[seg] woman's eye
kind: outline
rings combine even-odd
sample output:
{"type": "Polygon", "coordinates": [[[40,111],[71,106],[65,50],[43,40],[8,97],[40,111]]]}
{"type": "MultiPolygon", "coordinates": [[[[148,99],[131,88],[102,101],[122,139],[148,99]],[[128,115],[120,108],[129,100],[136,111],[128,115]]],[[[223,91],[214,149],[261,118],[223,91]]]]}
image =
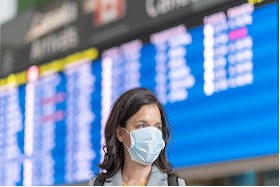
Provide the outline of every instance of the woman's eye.
{"type": "Polygon", "coordinates": [[[144,125],[139,125],[138,128],[144,128],[144,125]]]}
{"type": "Polygon", "coordinates": [[[162,128],[162,126],[157,126],[157,127],[160,131],[162,128]]]}

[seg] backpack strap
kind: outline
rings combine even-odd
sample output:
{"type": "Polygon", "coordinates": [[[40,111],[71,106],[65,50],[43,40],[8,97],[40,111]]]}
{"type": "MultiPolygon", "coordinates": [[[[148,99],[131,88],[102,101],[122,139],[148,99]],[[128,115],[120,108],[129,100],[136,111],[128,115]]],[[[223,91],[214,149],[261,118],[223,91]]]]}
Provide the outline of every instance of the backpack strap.
{"type": "Polygon", "coordinates": [[[104,184],[104,182],[105,180],[98,176],[95,181],[93,186],[103,186],[104,184]]]}
{"type": "Polygon", "coordinates": [[[178,177],[176,175],[172,174],[168,174],[168,186],[179,186],[178,177]]]}

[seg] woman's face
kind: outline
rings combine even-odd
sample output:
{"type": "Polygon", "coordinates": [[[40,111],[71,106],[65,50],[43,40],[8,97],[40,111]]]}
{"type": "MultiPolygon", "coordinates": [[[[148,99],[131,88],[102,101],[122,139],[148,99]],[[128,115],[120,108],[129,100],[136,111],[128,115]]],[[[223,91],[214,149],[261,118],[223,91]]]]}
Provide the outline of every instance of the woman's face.
{"type": "MultiPolygon", "coordinates": [[[[162,125],[161,116],[160,112],[156,104],[148,104],[150,105],[145,105],[140,108],[140,110],[127,120],[127,122],[125,128],[128,132],[130,132],[134,130],[143,128],[148,127],[153,127],[157,128],[161,130],[162,129],[162,125]]],[[[120,139],[118,136],[118,139],[122,142],[124,142],[129,148],[131,145],[130,135],[127,133],[122,129],[119,129],[123,132],[119,132],[123,135],[122,136],[120,139]]]]}

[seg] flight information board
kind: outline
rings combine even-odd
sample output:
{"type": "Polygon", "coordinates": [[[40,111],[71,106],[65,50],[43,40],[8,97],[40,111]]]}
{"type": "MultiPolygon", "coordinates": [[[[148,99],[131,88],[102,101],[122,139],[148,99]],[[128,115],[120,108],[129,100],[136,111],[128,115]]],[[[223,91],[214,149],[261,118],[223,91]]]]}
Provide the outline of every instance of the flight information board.
{"type": "Polygon", "coordinates": [[[7,84],[0,86],[0,185],[40,185],[69,184],[88,181],[92,177],[103,157],[104,129],[111,108],[116,99],[127,90],[137,87],[145,87],[154,92],[166,109],[173,126],[173,141],[169,159],[175,168],[180,168],[270,155],[279,153],[279,119],[278,62],[279,58],[278,23],[278,2],[274,2],[258,7],[249,3],[241,4],[223,11],[216,11],[204,17],[203,22],[197,26],[189,28],[183,23],[148,34],[148,41],[140,37],[117,46],[102,51],[99,59],[93,58],[96,50],[92,49],[40,66],[33,66],[18,75],[10,75],[6,80],[7,84]],[[15,83],[19,76],[27,81],[19,85],[15,83]]]}

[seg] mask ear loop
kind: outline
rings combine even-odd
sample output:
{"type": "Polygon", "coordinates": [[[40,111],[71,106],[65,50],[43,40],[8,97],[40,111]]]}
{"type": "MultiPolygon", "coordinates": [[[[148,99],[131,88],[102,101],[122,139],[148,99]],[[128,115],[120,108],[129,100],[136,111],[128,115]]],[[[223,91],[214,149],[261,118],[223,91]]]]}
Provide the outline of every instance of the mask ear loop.
{"type": "Polygon", "coordinates": [[[130,134],[124,127],[123,129],[129,134],[130,134]]]}
{"type": "MultiPolygon", "coordinates": [[[[123,128],[125,132],[129,134],[130,136],[130,133],[124,128],[123,128]]],[[[128,150],[129,149],[124,142],[122,142],[125,146],[127,149],[128,150]]]]}

